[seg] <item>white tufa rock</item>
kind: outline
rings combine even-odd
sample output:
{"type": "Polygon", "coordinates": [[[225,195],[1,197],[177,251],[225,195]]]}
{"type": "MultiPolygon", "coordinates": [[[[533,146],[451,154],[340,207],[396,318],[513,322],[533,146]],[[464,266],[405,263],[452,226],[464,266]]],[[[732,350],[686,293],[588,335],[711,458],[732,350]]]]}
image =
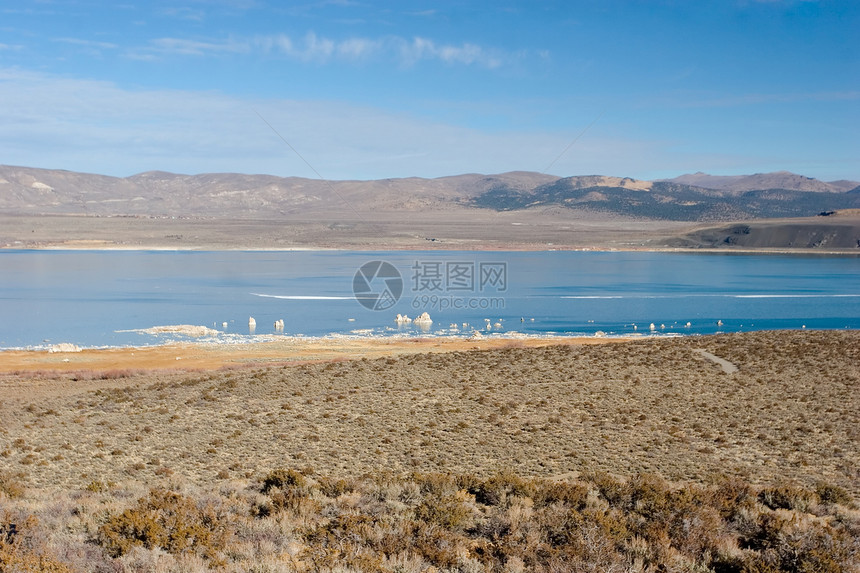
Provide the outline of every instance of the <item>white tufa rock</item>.
{"type": "Polygon", "coordinates": [[[432,324],[432,320],[429,313],[425,312],[416,318],[412,321],[416,324],[421,325],[421,324],[426,325],[432,324]]]}
{"type": "Polygon", "coordinates": [[[61,353],[76,352],[80,352],[83,350],[80,347],[70,343],[60,343],[50,347],[48,350],[49,353],[61,353]]]}

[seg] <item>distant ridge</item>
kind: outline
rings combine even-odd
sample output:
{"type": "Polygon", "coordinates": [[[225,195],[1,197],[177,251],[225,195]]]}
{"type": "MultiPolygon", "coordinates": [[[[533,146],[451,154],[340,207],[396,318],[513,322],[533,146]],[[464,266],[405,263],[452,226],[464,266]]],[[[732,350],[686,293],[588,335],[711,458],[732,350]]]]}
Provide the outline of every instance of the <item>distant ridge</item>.
{"type": "Polygon", "coordinates": [[[462,212],[473,208],[501,211],[556,208],[608,213],[646,219],[689,221],[715,221],[760,218],[809,216],[828,211],[860,208],[860,183],[852,181],[825,182],[788,172],[720,177],[698,172],[656,182],[601,175],[566,177],[519,171],[491,175],[467,174],[429,179],[415,177],[364,181],[334,181],[256,174],[216,173],[189,175],[153,171],[122,178],[58,170],[0,165],[0,213],[29,215],[52,214],[157,217],[251,218],[274,219],[298,215],[321,221],[332,211],[417,214],[424,212],[462,212]]]}
{"type": "Polygon", "coordinates": [[[860,208],[860,187],[853,182],[827,183],[786,172],[722,178],[701,174],[686,175],[675,179],[652,181],[600,176],[581,176],[562,178],[525,192],[500,185],[476,197],[472,203],[478,206],[503,211],[561,206],[573,209],[603,212],[644,219],[684,221],[723,221],[768,218],[803,217],[841,210],[860,208]],[[701,185],[694,185],[690,181],[699,181],[701,185]]]}
{"type": "Polygon", "coordinates": [[[857,187],[860,183],[852,181],[840,181],[826,182],[785,171],[762,173],[750,175],[717,176],[699,172],[692,174],[687,174],[671,179],[662,180],[710,189],[727,191],[737,193],[754,190],[779,189],[814,192],[845,192],[857,187]]]}

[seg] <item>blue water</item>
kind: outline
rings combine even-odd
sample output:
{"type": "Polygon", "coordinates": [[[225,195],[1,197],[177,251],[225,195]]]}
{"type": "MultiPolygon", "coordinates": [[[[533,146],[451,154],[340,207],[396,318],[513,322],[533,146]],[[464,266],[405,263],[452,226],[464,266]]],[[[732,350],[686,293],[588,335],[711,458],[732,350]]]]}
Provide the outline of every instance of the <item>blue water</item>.
{"type": "Polygon", "coordinates": [[[433,335],[470,334],[475,330],[498,334],[650,334],[654,322],[656,334],[698,334],[788,328],[860,329],[860,257],[849,256],[648,253],[640,252],[400,252],[292,251],[287,252],[61,251],[0,250],[0,348],[41,347],[63,342],[92,347],[160,344],[184,338],[175,334],[150,335],[137,330],[163,325],[203,325],[221,332],[206,339],[213,342],[257,340],[286,335],[433,335]],[[356,271],[370,261],[387,261],[398,272],[402,289],[397,293],[397,277],[365,276],[356,283],[356,271]],[[415,317],[426,310],[434,320],[430,328],[394,324],[397,313],[415,317]],[[388,287],[391,296],[378,303],[385,310],[369,310],[355,298],[356,284],[367,306],[388,287]],[[247,323],[252,315],[258,324],[252,339],[247,323]],[[277,331],[272,323],[283,318],[284,332],[277,331]]]}

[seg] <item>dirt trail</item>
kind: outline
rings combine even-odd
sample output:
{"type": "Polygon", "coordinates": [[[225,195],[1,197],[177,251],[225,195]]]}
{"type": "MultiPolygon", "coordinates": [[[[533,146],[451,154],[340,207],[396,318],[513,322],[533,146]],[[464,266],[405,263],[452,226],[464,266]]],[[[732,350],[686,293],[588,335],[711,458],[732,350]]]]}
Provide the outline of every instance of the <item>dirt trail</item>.
{"type": "Polygon", "coordinates": [[[714,355],[702,349],[694,349],[694,352],[697,352],[705,358],[719,365],[726,374],[732,374],[738,371],[738,367],[734,364],[724,359],[714,355]]]}

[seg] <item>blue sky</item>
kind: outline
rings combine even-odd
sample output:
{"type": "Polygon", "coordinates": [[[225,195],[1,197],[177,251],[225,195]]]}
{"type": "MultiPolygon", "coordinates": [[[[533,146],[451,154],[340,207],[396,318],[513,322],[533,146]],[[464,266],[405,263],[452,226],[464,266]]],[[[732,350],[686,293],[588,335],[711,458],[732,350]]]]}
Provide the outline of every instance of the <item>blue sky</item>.
{"type": "Polygon", "coordinates": [[[0,1],[0,163],[128,176],[143,171],[264,173],[316,177],[315,173],[268,127],[267,121],[326,179],[362,179],[531,170],[563,175],[602,174],[651,179],[698,171],[733,174],[788,170],[825,180],[860,179],[860,3],[855,0],[602,0],[461,2],[329,0],[284,3],[261,0],[177,0],[141,3],[48,0],[32,2],[0,1]]]}

